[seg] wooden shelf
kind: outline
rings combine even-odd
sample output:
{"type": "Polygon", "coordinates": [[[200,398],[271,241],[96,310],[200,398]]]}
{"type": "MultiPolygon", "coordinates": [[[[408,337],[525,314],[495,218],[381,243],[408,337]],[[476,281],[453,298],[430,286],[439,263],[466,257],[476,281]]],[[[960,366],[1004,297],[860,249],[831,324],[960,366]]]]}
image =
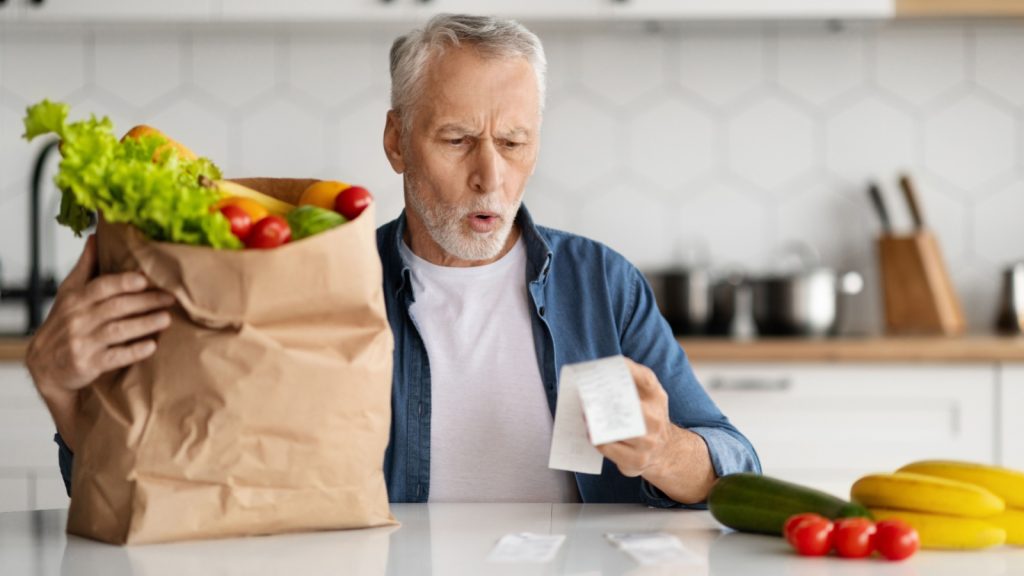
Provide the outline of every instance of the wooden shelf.
{"type": "Polygon", "coordinates": [[[27,338],[15,337],[4,337],[0,339],[0,361],[8,362],[13,361],[20,362],[24,359],[29,340],[27,338]]]}
{"type": "Polygon", "coordinates": [[[905,17],[988,17],[1011,16],[1024,16],[1024,0],[894,0],[894,10],[896,18],[905,17]]]}
{"type": "Polygon", "coordinates": [[[774,338],[744,341],[704,338],[679,338],[680,343],[692,361],[703,362],[879,362],[944,363],[989,362],[1024,362],[1024,337],[1004,337],[981,335],[961,337],[874,337],[815,340],[774,338]]]}

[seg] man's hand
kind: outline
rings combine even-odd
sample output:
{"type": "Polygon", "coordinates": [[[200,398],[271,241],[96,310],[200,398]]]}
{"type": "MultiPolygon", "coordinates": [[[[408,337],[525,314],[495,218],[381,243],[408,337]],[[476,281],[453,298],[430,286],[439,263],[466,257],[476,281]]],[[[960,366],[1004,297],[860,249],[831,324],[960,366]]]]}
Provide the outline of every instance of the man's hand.
{"type": "Polygon", "coordinates": [[[152,290],[146,278],[138,273],[112,274],[94,278],[97,258],[95,236],[90,236],[78,262],[61,285],[50,313],[29,344],[25,362],[37,388],[50,410],[59,431],[69,447],[74,448],[74,415],[77,410],[77,393],[105,372],[133,364],[153,354],[157,345],[151,336],[170,325],[170,317],[166,309],[174,303],[174,298],[166,293],[152,290]]]}
{"type": "Polygon", "coordinates": [[[647,432],[644,436],[597,446],[598,451],[617,465],[622,474],[629,477],[642,476],[675,500],[685,503],[703,502],[715,479],[715,475],[706,445],[701,437],[672,423],[669,417],[668,396],[654,372],[647,367],[625,359],[637,388],[647,432]]]}

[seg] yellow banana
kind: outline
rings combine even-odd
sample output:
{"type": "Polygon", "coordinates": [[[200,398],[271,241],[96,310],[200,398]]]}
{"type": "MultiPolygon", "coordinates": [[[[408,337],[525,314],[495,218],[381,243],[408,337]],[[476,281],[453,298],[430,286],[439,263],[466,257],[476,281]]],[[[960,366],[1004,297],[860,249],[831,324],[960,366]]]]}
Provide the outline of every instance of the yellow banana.
{"type": "Polygon", "coordinates": [[[863,477],[855,482],[851,490],[851,499],[865,506],[956,516],[981,518],[995,515],[1005,511],[1005,504],[1003,500],[989,491],[978,486],[958,481],[906,472],[899,472],[891,474],[874,474],[863,477]]]}
{"type": "Polygon", "coordinates": [[[232,181],[224,180],[219,180],[214,182],[215,187],[226,197],[240,197],[250,199],[258,203],[266,209],[269,213],[281,216],[286,216],[295,206],[286,202],[277,199],[273,197],[232,181]]]}
{"type": "Polygon", "coordinates": [[[917,461],[900,468],[900,472],[911,472],[966,482],[980,486],[1003,498],[1007,506],[1011,507],[1024,508],[1024,473],[1005,468],[969,462],[941,460],[917,461]]]}
{"type": "Polygon", "coordinates": [[[869,508],[876,521],[899,519],[914,527],[918,533],[921,547],[929,549],[945,549],[968,550],[981,549],[1004,544],[1007,538],[1006,530],[985,520],[944,515],[930,514],[878,508],[869,508]]]}
{"type": "Polygon", "coordinates": [[[1006,543],[1017,546],[1024,546],[1024,510],[1012,509],[1009,508],[1002,513],[992,517],[984,519],[985,521],[1004,529],[1006,532],[1006,543]]]}

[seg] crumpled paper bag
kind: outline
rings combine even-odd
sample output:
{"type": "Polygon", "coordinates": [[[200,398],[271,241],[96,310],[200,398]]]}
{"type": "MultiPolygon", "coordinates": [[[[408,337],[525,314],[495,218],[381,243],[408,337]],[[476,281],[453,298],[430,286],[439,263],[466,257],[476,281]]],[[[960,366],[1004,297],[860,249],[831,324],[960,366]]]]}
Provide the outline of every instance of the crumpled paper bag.
{"type": "MultiPolygon", "coordinates": [[[[158,287],[176,296],[171,325],[159,335],[157,352],[138,364],[106,375],[82,392],[77,424],[81,439],[76,451],[67,532],[118,544],[392,525],[382,465],[389,438],[393,342],[382,293],[382,270],[377,249],[372,205],[359,218],[329,231],[275,249],[234,251],[152,242],[131,226],[101,222],[97,235],[100,273],[140,270],[158,287]]],[[[251,179],[238,182],[293,203],[310,180],[251,179]]]]}

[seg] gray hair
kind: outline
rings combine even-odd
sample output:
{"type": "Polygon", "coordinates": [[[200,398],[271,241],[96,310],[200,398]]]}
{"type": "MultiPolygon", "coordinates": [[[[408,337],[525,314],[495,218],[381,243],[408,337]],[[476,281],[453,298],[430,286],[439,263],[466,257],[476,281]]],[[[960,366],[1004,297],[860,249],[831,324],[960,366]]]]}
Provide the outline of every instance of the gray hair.
{"type": "Polygon", "coordinates": [[[543,111],[546,87],[545,83],[547,62],[541,42],[537,36],[515,20],[481,16],[450,14],[438,14],[429,20],[426,25],[396,39],[392,45],[390,53],[391,91],[391,106],[402,118],[403,127],[408,128],[412,115],[403,112],[411,110],[422,91],[422,80],[431,56],[442,52],[449,47],[458,47],[465,43],[472,45],[482,56],[499,58],[524,57],[531,63],[537,79],[540,106],[543,111]]]}

